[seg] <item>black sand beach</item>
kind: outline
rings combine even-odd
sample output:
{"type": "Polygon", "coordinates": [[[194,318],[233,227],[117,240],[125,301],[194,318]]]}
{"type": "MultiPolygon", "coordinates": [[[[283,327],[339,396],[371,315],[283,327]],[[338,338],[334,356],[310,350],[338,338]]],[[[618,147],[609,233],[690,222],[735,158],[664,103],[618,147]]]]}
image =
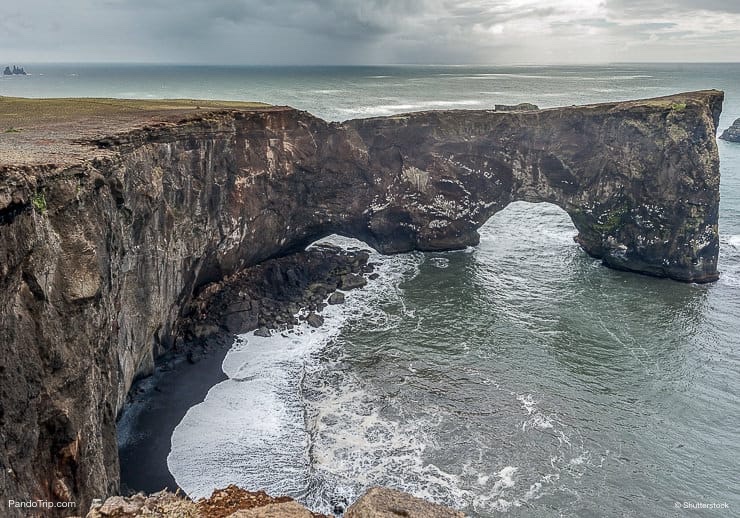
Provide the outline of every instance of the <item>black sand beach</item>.
{"type": "Polygon", "coordinates": [[[141,380],[138,393],[123,411],[118,424],[118,431],[122,489],[152,493],[166,488],[173,491],[178,487],[167,466],[167,457],[171,448],[170,440],[173,432],[190,407],[203,401],[211,387],[227,378],[220,367],[232,343],[224,336],[194,364],[182,358],[166,366],[160,366],[152,377],[141,380]]]}
{"type": "Polygon", "coordinates": [[[255,330],[259,333],[269,333],[269,329],[287,329],[299,323],[298,312],[302,308],[309,312],[301,317],[314,326],[320,326],[324,319],[318,314],[327,303],[342,303],[343,297],[327,300],[337,288],[348,290],[363,286],[367,281],[362,275],[372,272],[373,267],[367,263],[369,255],[366,251],[357,250],[351,251],[324,245],[269,261],[243,271],[202,291],[193,304],[193,313],[185,319],[184,334],[188,339],[180,349],[159,359],[154,374],[137,382],[129,393],[129,401],[120,414],[118,422],[118,436],[122,492],[156,492],[166,488],[174,491],[178,487],[167,466],[173,432],[190,408],[204,400],[210,388],[227,378],[221,367],[225,356],[237,335],[255,330]]]}

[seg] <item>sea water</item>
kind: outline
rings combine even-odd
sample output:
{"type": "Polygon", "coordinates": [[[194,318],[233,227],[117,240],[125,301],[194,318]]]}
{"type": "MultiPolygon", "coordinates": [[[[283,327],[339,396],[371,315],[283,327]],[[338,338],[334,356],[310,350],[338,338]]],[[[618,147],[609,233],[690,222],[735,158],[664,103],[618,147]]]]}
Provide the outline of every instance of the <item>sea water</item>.
{"type": "MultiPolygon", "coordinates": [[[[609,270],[582,252],[572,239],[576,232],[566,213],[551,204],[513,203],[482,227],[480,246],[457,252],[372,256],[381,278],[348,294],[346,305],[327,307],[322,329],[300,328],[268,338],[241,335],[222,364],[229,379],[213,387],[203,403],[193,406],[173,434],[168,465],[179,485],[196,498],[231,483],[293,496],[324,513],[375,485],[391,486],[460,509],[473,516],[682,516],[684,503],[727,504],[730,511],[692,510],[693,517],[740,514],[740,168],[740,145],[719,141],[722,173],[720,281],[709,285],[693,285],[609,270]]],[[[229,67],[102,65],[26,65],[32,76],[0,78],[0,95],[38,96],[183,97],[249,100],[291,105],[332,120],[432,109],[484,108],[527,101],[546,107],[649,97],[714,87],[727,93],[720,129],[740,116],[740,65],[630,65],[589,67],[229,67]]],[[[362,243],[332,237],[343,246],[363,247],[362,243]]]]}

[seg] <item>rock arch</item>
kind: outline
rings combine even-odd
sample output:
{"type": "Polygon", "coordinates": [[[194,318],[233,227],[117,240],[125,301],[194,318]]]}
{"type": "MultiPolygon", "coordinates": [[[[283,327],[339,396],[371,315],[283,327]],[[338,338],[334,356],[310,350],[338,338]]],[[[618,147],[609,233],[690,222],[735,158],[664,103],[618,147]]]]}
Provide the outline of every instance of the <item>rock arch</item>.
{"type": "MultiPolygon", "coordinates": [[[[723,92],[703,91],[656,99],[544,110],[426,112],[333,124],[286,107],[149,110],[110,119],[112,134],[97,135],[93,101],[73,101],[50,142],[42,119],[0,145],[0,293],[0,341],[5,345],[0,420],[14,424],[0,453],[0,465],[16,470],[0,480],[0,496],[76,500],[81,507],[119,486],[114,420],[135,377],[152,370],[154,358],[173,346],[182,310],[201,286],[264,260],[291,252],[332,233],[359,238],[382,252],[455,249],[478,243],[477,229],[496,212],[515,200],[552,202],[564,209],[574,222],[582,248],[612,267],[697,283],[717,280],[719,181],[719,161],[715,136],[723,92]]],[[[59,101],[37,100],[33,113],[59,101]]]]}
{"type": "Polygon", "coordinates": [[[722,99],[721,93],[712,91],[650,100],[523,112],[456,111],[419,113],[392,117],[349,121],[346,126],[355,130],[367,148],[368,164],[375,186],[362,237],[382,252],[453,249],[478,243],[477,229],[495,213],[513,201],[551,202],[566,210],[579,233],[576,239],[585,251],[611,267],[692,282],[709,282],[717,279],[719,182],[719,164],[715,135],[722,99]]]}

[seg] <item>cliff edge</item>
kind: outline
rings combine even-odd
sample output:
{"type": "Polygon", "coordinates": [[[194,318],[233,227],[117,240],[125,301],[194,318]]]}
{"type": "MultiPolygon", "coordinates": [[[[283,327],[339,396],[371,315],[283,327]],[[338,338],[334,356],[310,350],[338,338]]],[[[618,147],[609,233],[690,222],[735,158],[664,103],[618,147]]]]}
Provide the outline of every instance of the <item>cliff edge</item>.
{"type": "Polygon", "coordinates": [[[570,214],[584,250],[611,267],[692,282],[717,280],[719,181],[719,161],[715,136],[723,92],[701,91],[656,99],[529,111],[442,111],[331,123],[290,108],[196,101],[37,100],[0,98],[0,164],[0,329],[4,360],[0,370],[0,493],[3,499],[75,500],[80,508],[117,491],[119,471],[115,435],[115,418],[134,379],[152,370],[154,358],[173,346],[182,310],[205,285],[265,260],[299,250],[332,232],[358,238],[384,253],[456,249],[479,243],[477,229],[495,213],[516,200],[556,203],[570,214]]]}

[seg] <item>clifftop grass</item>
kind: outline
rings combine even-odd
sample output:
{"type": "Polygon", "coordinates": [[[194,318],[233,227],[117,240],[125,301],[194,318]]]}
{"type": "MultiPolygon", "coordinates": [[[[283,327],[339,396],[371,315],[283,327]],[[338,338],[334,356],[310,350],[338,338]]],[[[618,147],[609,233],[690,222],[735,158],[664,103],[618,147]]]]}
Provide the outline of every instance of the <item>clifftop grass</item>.
{"type": "Polygon", "coordinates": [[[152,113],[222,109],[245,109],[266,108],[271,105],[254,102],[198,100],[188,99],[164,99],[152,100],[97,98],[51,98],[37,99],[0,96],[0,119],[3,127],[17,128],[32,124],[51,122],[63,122],[67,120],[88,117],[109,117],[152,113]]]}

